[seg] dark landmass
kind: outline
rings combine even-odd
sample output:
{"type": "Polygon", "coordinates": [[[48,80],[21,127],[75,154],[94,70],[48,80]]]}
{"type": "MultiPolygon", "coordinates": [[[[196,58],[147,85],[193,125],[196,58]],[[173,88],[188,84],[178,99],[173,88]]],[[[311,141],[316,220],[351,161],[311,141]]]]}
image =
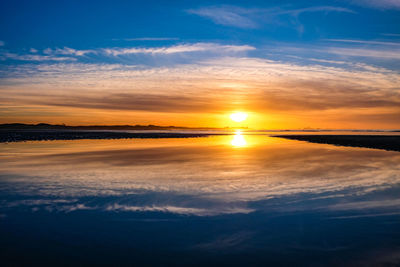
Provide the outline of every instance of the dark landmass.
{"type": "Polygon", "coordinates": [[[205,137],[212,135],[221,135],[219,134],[195,133],[180,133],[168,132],[164,133],[144,132],[139,133],[119,132],[95,131],[76,131],[72,130],[66,131],[55,130],[39,131],[38,130],[34,131],[24,130],[6,131],[2,130],[4,131],[0,131],[0,143],[8,142],[31,141],[61,140],[93,139],[119,139],[142,138],[182,138],[205,137]]]}
{"type": "Polygon", "coordinates": [[[12,123],[8,124],[0,124],[0,130],[219,130],[223,130],[219,128],[205,128],[207,127],[200,128],[196,128],[173,126],[168,126],[146,125],[100,125],[78,126],[72,126],[61,124],[49,124],[45,123],[33,124],[12,123]]]}
{"type": "Polygon", "coordinates": [[[340,146],[359,147],[379,149],[382,149],[390,151],[400,151],[400,135],[393,136],[385,135],[276,135],[272,137],[277,137],[295,140],[304,141],[315,143],[330,144],[340,146]]]}
{"type": "MultiPolygon", "coordinates": [[[[236,127],[232,128],[228,127],[221,128],[205,127],[191,127],[171,126],[147,125],[89,125],[73,126],[62,124],[55,124],[41,123],[35,124],[13,123],[8,123],[6,124],[0,124],[0,131],[3,130],[97,130],[101,130],[105,131],[110,130],[149,130],[153,131],[162,130],[186,130],[190,131],[199,130],[219,130],[223,131],[230,130],[236,130],[240,129],[245,130],[250,130],[248,127],[236,127]]],[[[324,132],[349,132],[347,131],[356,132],[400,132],[400,130],[384,130],[374,129],[376,130],[368,129],[359,130],[349,129],[319,129],[306,128],[302,129],[281,129],[259,130],[251,130],[255,132],[324,132]]]]}
{"type": "Polygon", "coordinates": [[[62,124],[57,125],[44,123],[34,124],[12,123],[8,124],[0,124],[0,143],[8,142],[31,141],[60,140],[94,139],[119,139],[142,138],[179,138],[202,137],[213,135],[218,135],[218,133],[213,134],[207,133],[184,133],[186,132],[179,133],[173,132],[179,130],[184,131],[205,130],[222,130],[224,129],[208,128],[195,128],[171,126],[143,125],[101,125],[79,126],[70,126],[62,124]],[[136,131],[134,130],[143,132],[122,132],[125,131],[136,131]],[[170,130],[171,132],[153,132],[156,131],[167,131],[170,130]]]}

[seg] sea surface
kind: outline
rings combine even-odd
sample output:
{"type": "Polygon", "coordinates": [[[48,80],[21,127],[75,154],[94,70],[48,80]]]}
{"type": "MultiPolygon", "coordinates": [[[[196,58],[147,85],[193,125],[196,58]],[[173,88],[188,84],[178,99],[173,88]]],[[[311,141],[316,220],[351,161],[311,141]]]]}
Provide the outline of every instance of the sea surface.
{"type": "Polygon", "coordinates": [[[264,133],[235,133],[237,134],[192,138],[47,141],[7,143],[0,144],[0,264],[4,266],[13,265],[122,265],[139,266],[194,265],[209,266],[216,265],[265,266],[355,266],[400,265],[400,152],[363,148],[344,147],[271,137],[264,133]]]}

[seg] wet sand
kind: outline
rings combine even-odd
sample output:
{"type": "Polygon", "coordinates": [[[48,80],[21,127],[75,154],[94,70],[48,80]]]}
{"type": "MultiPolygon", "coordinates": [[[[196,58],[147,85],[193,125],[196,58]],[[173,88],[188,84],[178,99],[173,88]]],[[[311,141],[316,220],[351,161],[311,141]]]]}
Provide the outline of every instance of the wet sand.
{"type": "Polygon", "coordinates": [[[383,135],[276,135],[272,137],[284,138],[293,140],[304,141],[315,143],[330,144],[339,146],[360,147],[368,148],[381,149],[392,151],[400,151],[400,135],[393,136],[383,135]]]}

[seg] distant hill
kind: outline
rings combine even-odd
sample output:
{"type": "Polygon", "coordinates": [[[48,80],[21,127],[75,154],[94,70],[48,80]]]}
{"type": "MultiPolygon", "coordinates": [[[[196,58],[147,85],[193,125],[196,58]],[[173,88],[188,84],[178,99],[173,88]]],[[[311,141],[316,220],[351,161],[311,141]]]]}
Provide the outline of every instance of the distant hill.
{"type": "MultiPolygon", "coordinates": [[[[176,126],[168,126],[146,125],[101,125],[79,126],[70,126],[62,124],[50,124],[44,123],[34,124],[12,123],[10,124],[0,124],[0,130],[224,130],[221,128],[209,128],[205,127],[201,128],[180,127],[176,126]]],[[[225,129],[229,128],[224,128],[225,129]]]]}

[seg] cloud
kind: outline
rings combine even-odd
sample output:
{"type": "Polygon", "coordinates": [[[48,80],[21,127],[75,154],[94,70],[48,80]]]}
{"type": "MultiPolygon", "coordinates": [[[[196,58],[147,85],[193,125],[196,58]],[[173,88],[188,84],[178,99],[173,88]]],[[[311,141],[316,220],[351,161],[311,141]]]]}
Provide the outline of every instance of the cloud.
{"type": "Polygon", "coordinates": [[[200,52],[219,52],[223,53],[230,52],[243,52],[252,50],[256,49],[254,47],[247,45],[223,45],[212,43],[195,43],[193,44],[184,44],[165,47],[137,48],[139,47],[125,48],[106,48],[101,50],[104,54],[109,55],[115,56],[131,54],[160,54],[164,55],[173,54],[183,53],[200,52]]]}
{"type": "MultiPolygon", "coordinates": [[[[322,123],[340,121],[342,126],[345,121],[378,125],[398,125],[400,117],[400,97],[399,93],[400,75],[394,71],[365,65],[349,69],[315,64],[306,66],[261,59],[225,57],[205,60],[200,62],[169,67],[157,67],[139,68],[135,66],[88,64],[58,64],[18,67],[8,79],[2,79],[1,92],[4,106],[47,107],[53,111],[60,110],[91,110],[95,113],[102,114],[124,111],[127,117],[131,117],[137,112],[164,114],[178,118],[198,114],[223,114],[239,107],[261,114],[269,114],[268,118],[282,114],[294,114],[307,117],[324,114],[322,123]]],[[[161,116],[157,115],[158,121],[161,116]]]]}
{"type": "Polygon", "coordinates": [[[21,55],[13,53],[6,52],[1,54],[0,55],[0,60],[5,60],[9,59],[23,61],[74,61],[78,60],[76,58],[68,57],[62,57],[46,55],[26,54],[21,55]]]}
{"type": "Polygon", "coordinates": [[[50,48],[44,49],[42,54],[38,54],[38,50],[34,48],[29,49],[30,54],[11,53],[7,51],[2,51],[0,54],[0,60],[5,60],[9,59],[21,61],[77,61],[77,57],[83,56],[90,53],[95,53],[95,50],[78,50],[66,47],[62,48],[58,48],[52,49],[50,48]]]}
{"type": "Polygon", "coordinates": [[[168,205],[162,206],[141,206],[121,205],[117,203],[108,206],[104,209],[107,211],[112,211],[116,212],[120,211],[127,212],[159,212],[179,214],[201,216],[212,216],[226,214],[247,214],[253,212],[254,210],[246,208],[230,208],[230,207],[215,209],[217,208],[202,208],[184,207],[168,205]]]}
{"type": "Polygon", "coordinates": [[[398,0],[353,0],[353,3],[361,6],[366,7],[381,9],[400,9],[400,1],[398,0]]]}
{"type": "Polygon", "coordinates": [[[326,52],[343,56],[354,57],[367,57],[380,59],[387,60],[396,60],[400,59],[400,49],[382,50],[363,48],[350,48],[336,47],[332,47],[324,50],[324,52],[326,52]]]}
{"type": "Polygon", "coordinates": [[[400,199],[389,199],[387,200],[380,200],[362,201],[352,202],[342,203],[336,204],[329,206],[329,209],[336,210],[351,210],[378,209],[394,207],[399,207],[400,203],[400,199]]]}
{"type": "Polygon", "coordinates": [[[120,38],[122,39],[115,38],[112,40],[117,41],[121,40],[126,41],[168,41],[179,40],[179,38],[173,37],[142,37],[138,38],[120,38]]]}
{"type": "Polygon", "coordinates": [[[0,40],[0,47],[5,45],[5,42],[0,40]]]}
{"type": "Polygon", "coordinates": [[[379,41],[343,39],[322,39],[323,43],[317,43],[314,45],[301,46],[301,45],[296,46],[296,47],[284,44],[280,44],[278,48],[274,47],[269,47],[268,49],[271,54],[303,60],[302,62],[310,60],[315,61],[316,56],[320,62],[325,61],[326,63],[336,61],[342,61],[343,64],[347,60],[346,64],[350,65],[354,67],[358,64],[363,63],[368,63],[371,68],[372,64],[391,66],[386,63],[395,62],[400,58],[400,43],[379,41]],[[354,61],[356,57],[358,61],[354,61]],[[325,42],[327,41],[331,44],[325,42]]]}
{"type": "Polygon", "coordinates": [[[400,34],[390,33],[382,33],[381,35],[385,36],[394,37],[400,37],[400,34]]]}
{"type": "Polygon", "coordinates": [[[278,7],[268,8],[244,8],[225,5],[227,6],[218,6],[204,7],[196,9],[190,9],[186,11],[189,13],[204,17],[213,21],[214,23],[226,26],[230,26],[242,28],[258,28],[261,24],[270,23],[274,23],[276,18],[280,16],[287,15],[297,17],[303,13],[318,12],[337,12],[354,13],[353,11],[347,8],[328,6],[320,6],[296,9],[283,9],[278,7]]]}
{"type": "Polygon", "coordinates": [[[96,52],[95,50],[77,50],[72,48],[66,47],[62,48],[58,48],[54,49],[48,48],[44,50],[43,51],[44,54],[53,55],[61,55],[78,56],[83,56],[87,54],[93,53],[97,53],[96,52]]]}
{"type": "MultiPolygon", "coordinates": [[[[247,107],[259,112],[312,111],[320,111],[340,109],[375,108],[380,107],[391,108],[398,111],[394,114],[367,114],[364,119],[373,121],[376,116],[379,120],[400,121],[399,117],[400,113],[400,101],[399,97],[392,97],[382,92],[379,97],[339,83],[327,83],[321,82],[298,83],[294,84],[288,83],[284,85],[274,84],[282,89],[277,93],[267,89],[256,93],[249,92],[241,99],[247,107]],[[291,97],[291,91],[295,89],[299,90],[297,97],[291,97]],[[334,87],[340,84],[340,90],[334,87]],[[329,94],[323,95],[329,90],[329,94]],[[365,95],[359,97],[360,93],[365,95]]],[[[207,93],[202,91],[199,83],[197,87],[201,93],[197,95],[193,93],[184,96],[164,94],[118,93],[105,93],[98,95],[83,93],[76,93],[72,96],[68,95],[57,95],[46,93],[36,94],[28,93],[24,96],[26,104],[79,108],[98,110],[110,110],[139,111],[163,113],[185,113],[224,112],[235,109],[235,105],[225,100],[232,97],[232,92],[221,89],[214,90],[214,96],[203,96],[207,93]]]]}
{"type": "Polygon", "coordinates": [[[359,44],[374,45],[393,46],[399,46],[400,48],[400,43],[398,42],[394,42],[378,41],[362,40],[344,39],[324,39],[324,41],[336,42],[343,43],[352,43],[359,44]]]}
{"type": "Polygon", "coordinates": [[[254,236],[254,232],[250,232],[245,231],[241,232],[240,232],[229,235],[226,235],[220,236],[216,239],[209,242],[200,243],[195,246],[195,248],[201,249],[205,249],[215,251],[231,248],[234,248],[240,246],[244,244],[247,244],[247,241],[254,236]]]}
{"type": "Polygon", "coordinates": [[[288,58],[296,58],[305,61],[316,61],[335,64],[340,61],[344,64],[356,66],[350,61],[344,63],[343,58],[353,58],[353,57],[374,59],[380,62],[387,61],[389,62],[400,58],[400,44],[395,42],[374,41],[368,40],[338,39],[322,39],[322,41],[334,43],[342,43],[342,46],[330,46],[325,43],[304,47],[301,46],[293,47],[282,44],[275,46],[261,48],[257,48],[249,45],[238,45],[214,43],[186,43],[167,46],[143,47],[139,46],[102,48],[82,50],[67,47],[59,48],[50,48],[44,49],[41,54],[37,49],[31,48],[28,54],[11,53],[6,50],[0,51],[0,60],[39,61],[85,61],[89,60],[111,63],[122,63],[128,65],[133,65],[140,61],[143,66],[148,65],[158,66],[180,64],[190,64],[195,61],[221,57],[232,56],[238,57],[247,56],[249,52],[257,50],[258,54],[263,53],[267,53],[273,55],[282,55],[288,58]],[[341,56],[341,60],[334,60],[325,57],[332,57],[337,55],[341,56]],[[316,59],[317,55],[322,58],[316,59]]]}
{"type": "Polygon", "coordinates": [[[351,13],[355,13],[355,12],[347,8],[330,6],[317,6],[315,7],[302,8],[298,9],[284,10],[276,12],[277,15],[280,15],[289,14],[293,16],[298,16],[303,13],[314,12],[326,12],[324,13],[333,12],[338,12],[351,13]]]}
{"type": "MultiPolygon", "coordinates": [[[[68,47],[58,48],[47,48],[43,50],[43,54],[37,54],[38,50],[34,48],[29,49],[31,54],[23,54],[11,53],[4,51],[0,55],[0,59],[4,60],[9,59],[25,61],[75,61],[84,56],[91,55],[99,57],[103,56],[112,57],[117,57],[129,55],[163,55],[184,54],[200,52],[203,53],[215,53],[220,54],[237,53],[250,51],[255,49],[254,47],[247,45],[227,45],[212,43],[195,43],[191,44],[181,44],[169,46],[155,47],[135,47],[121,48],[117,47],[109,48],[103,48],[84,50],[80,50],[68,47]]],[[[142,40],[149,39],[147,38],[143,38],[142,40]]]]}
{"type": "Polygon", "coordinates": [[[108,61],[111,57],[115,60],[121,60],[121,57],[133,55],[142,56],[159,56],[184,54],[185,55],[192,53],[202,53],[203,56],[212,54],[217,55],[225,55],[248,52],[256,48],[248,45],[226,45],[214,43],[193,43],[191,44],[181,44],[169,46],[153,47],[134,47],[122,48],[118,47],[110,48],[102,48],[86,50],[80,50],[68,47],[58,48],[48,48],[44,49],[42,54],[37,54],[38,50],[33,48],[29,49],[31,54],[22,54],[12,53],[5,51],[0,51],[0,60],[5,60],[10,59],[24,61],[76,61],[81,59],[82,57],[90,55],[95,56],[97,60],[104,60],[105,56],[108,61]]]}
{"type": "Polygon", "coordinates": [[[243,28],[255,28],[259,26],[253,19],[246,17],[250,14],[255,12],[255,9],[253,11],[237,7],[227,6],[222,7],[207,7],[196,9],[191,9],[186,12],[197,15],[210,19],[215,23],[227,26],[231,26],[243,28]]]}
{"type": "MultiPolygon", "coordinates": [[[[260,58],[252,58],[248,52],[256,49],[252,46],[211,43],[194,43],[156,47],[100,48],[93,50],[93,57],[102,62],[110,59],[120,64],[102,63],[78,63],[81,55],[90,55],[71,48],[53,49],[46,54],[30,54],[26,55],[2,54],[14,59],[44,61],[39,64],[9,64],[6,69],[0,69],[2,101],[0,119],[9,120],[23,115],[24,117],[46,113],[46,122],[52,114],[60,120],[70,114],[84,112],[92,113],[89,117],[95,121],[100,117],[112,118],[113,114],[124,112],[129,117],[148,118],[155,118],[156,114],[158,123],[163,123],[162,117],[179,118],[186,117],[188,122],[198,122],[193,118],[206,113],[216,117],[227,112],[238,108],[251,110],[259,114],[269,113],[268,119],[292,113],[299,117],[312,117],[319,113],[324,114],[325,118],[313,123],[345,122],[369,125],[385,125],[385,128],[393,128],[400,123],[400,97],[399,92],[400,76],[398,72],[368,64],[345,59],[357,57],[391,61],[399,58],[396,47],[392,45],[367,44],[375,48],[348,47],[331,47],[319,46],[290,48],[283,45],[278,48],[285,52],[303,56],[304,50],[311,55],[306,62],[300,58],[300,63],[285,62],[260,58]],[[141,59],[154,60],[158,65],[147,63],[141,59]]],[[[259,54],[265,52],[274,53],[274,49],[257,50],[259,54]]]]}
{"type": "Polygon", "coordinates": [[[101,95],[102,96],[80,94],[72,96],[67,96],[41,95],[38,97],[31,95],[33,101],[32,104],[43,105],[48,105],[68,107],[95,109],[139,111],[184,113],[189,112],[202,112],[205,110],[219,110],[218,103],[222,105],[221,101],[209,97],[169,95],[165,94],[150,94],[128,93],[113,93],[115,94],[101,95]]]}

